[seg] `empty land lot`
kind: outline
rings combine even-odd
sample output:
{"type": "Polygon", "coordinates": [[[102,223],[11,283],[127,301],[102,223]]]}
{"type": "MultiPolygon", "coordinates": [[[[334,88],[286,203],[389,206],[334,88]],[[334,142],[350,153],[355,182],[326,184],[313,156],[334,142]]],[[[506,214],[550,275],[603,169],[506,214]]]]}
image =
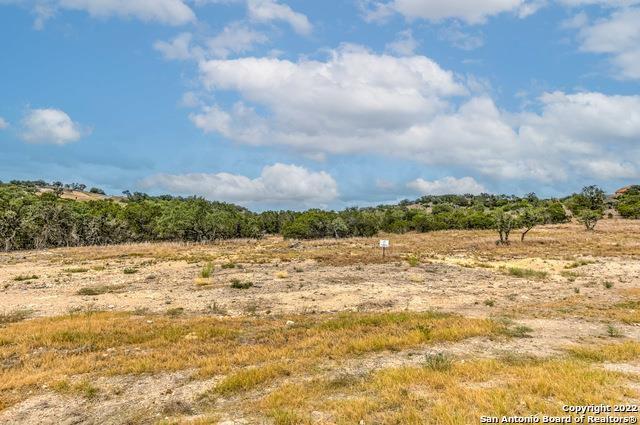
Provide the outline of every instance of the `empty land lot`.
{"type": "Polygon", "coordinates": [[[452,231],[388,236],[393,248],[383,259],[375,238],[294,242],[273,238],[196,245],[167,243],[77,248],[0,254],[0,364],[0,423],[177,423],[458,424],[477,423],[481,415],[563,414],[562,405],[640,403],[640,222],[614,219],[602,221],[592,233],[573,223],[535,228],[523,243],[514,240],[511,246],[495,246],[496,235],[487,231],[452,231]]]}

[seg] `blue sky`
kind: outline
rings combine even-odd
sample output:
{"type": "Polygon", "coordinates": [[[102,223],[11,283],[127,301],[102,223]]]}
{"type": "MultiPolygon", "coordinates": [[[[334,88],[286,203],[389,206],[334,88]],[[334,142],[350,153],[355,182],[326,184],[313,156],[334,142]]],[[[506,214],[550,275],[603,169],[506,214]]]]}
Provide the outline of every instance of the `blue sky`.
{"type": "Polygon", "coordinates": [[[0,66],[0,180],[31,179],[78,181],[116,193],[126,189],[157,193],[192,194],[238,203],[254,209],[328,207],[374,204],[429,194],[494,192],[523,194],[532,191],[545,196],[565,195],[593,182],[611,190],[640,180],[640,0],[447,0],[335,0],[326,2],[287,0],[0,0],[0,28],[3,44],[0,66]]]}

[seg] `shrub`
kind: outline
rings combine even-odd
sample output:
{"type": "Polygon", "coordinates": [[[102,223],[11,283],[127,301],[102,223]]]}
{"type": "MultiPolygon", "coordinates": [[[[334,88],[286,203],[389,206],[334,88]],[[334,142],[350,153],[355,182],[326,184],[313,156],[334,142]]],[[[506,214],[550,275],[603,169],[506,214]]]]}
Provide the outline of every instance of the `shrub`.
{"type": "Polygon", "coordinates": [[[578,221],[585,226],[588,231],[593,231],[597,223],[602,217],[602,213],[597,211],[587,210],[583,210],[578,217],[578,221]]]}
{"type": "Polygon", "coordinates": [[[243,282],[238,279],[233,279],[231,284],[231,288],[238,289],[242,289],[242,290],[251,288],[253,285],[253,283],[248,281],[244,282],[243,282]]]}

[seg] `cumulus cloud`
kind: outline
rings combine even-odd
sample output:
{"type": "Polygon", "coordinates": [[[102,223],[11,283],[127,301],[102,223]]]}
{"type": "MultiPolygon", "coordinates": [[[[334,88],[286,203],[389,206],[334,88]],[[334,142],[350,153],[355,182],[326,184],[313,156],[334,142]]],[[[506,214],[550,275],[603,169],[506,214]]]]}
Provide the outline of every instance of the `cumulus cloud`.
{"type": "Polygon", "coordinates": [[[208,174],[196,174],[174,175],[162,174],[149,177],[140,183],[141,187],[148,189],[156,188],[186,195],[200,195],[215,200],[220,200],[242,204],[265,203],[288,203],[321,204],[332,201],[338,197],[338,187],[334,179],[327,172],[313,172],[299,166],[277,163],[263,168],[260,177],[252,179],[245,176],[226,173],[208,174]]]}
{"type": "Polygon", "coordinates": [[[0,117],[0,130],[7,128],[9,125],[9,123],[2,117],[0,117]]]}
{"type": "Polygon", "coordinates": [[[22,131],[21,136],[26,142],[33,143],[53,144],[62,145],[77,141],[88,132],[82,126],[72,120],[64,111],[57,109],[33,109],[28,112],[22,121],[22,131]]]}
{"type": "Polygon", "coordinates": [[[638,173],[634,164],[640,160],[640,149],[635,142],[640,138],[640,96],[612,96],[594,92],[574,93],[555,92],[542,95],[535,104],[535,112],[513,113],[501,110],[488,95],[477,94],[452,74],[425,56],[399,57],[375,54],[354,46],[344,46],[332,52],[326,61],[300,60],[296,62],[271,58],[248,57],[240,59],[202,61],[199,66],[203,86],[214,94],[219,90],[235,92],[241,100],[230,106],[216,105],[204,106],[190,116],[193,123],[206,132],[219,134],[238,143],[253,145],[283,145],[310,157],[346,154],[373,154],[411,160],[434,166],[453,166],[476,178],[528,180],[547,183],[561,182],[573,177],[586,178],[607,173],[613,178],[627,178],[638,173]]]}
{"type": "Polygon", "coordinates": [[[182,25],[196,20],[195,14],[184,0],[0,0],[0,4],[21,4],[30,7],[36,16],[35,26],[39,28],[59,10],[73,10],[86,12],[93,17],[106,17],[117,16],[127,18],[135,18],[144,21],[153,21],[171,25],[182,25]]]}
{"type": "Polygon", "coordinates": [[[408,183],[407,187],[422,195],[434,195],[457,194],[476,194],[485,193],[486,189],[472,177],[464,177],[459,179],[454,177],[444,177],[444,178],[432,181],[428,181],[421,178],[415,180],[408,183]]]}
{"type": "Polygon", "coordinates": [[[486,0],[480,1],[458,0],[441,1],[427,0],[393,0],[391,1],[365,1],[368,5],[365,14],[366,20],[379,20],[384,19],[396,13],[401,14],[408,20],[421,19],[432,21],[440,21],[451,18],[460,20],[470,24],[483,24],[489,17],[507,12],[515,13],[521,16],[525,16],[534,12],[539,5],[539,1],[513,0],[486,0]]]}
{"type": "Polygon", "coordinates": [[[579,36],[582,51],[609,55],[619,77],[630,79],[640,79],[640,8],[635,8],[624,8],[613,12],[609,17],[590,24],[583,23],[579,32],[579,36]]]}
{"type": "Polygon", "coordinates": [[[260,22],[283,21],[287,23],[298,33],[306,36],[312,32],[313,27],[306,15],[295,11],[285,4],[280,3],[274,0],[247,0],[247,4],[249,16],[252,20],[260,22]]]}

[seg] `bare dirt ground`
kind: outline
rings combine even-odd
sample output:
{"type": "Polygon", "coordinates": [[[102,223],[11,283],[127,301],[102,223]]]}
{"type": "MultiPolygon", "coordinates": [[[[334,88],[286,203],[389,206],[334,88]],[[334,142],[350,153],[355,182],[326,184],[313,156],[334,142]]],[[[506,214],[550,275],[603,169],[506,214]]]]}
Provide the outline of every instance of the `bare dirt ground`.
{"type": "MultiPolygon", "coordinates": [[[[233,241],[204,245],[160,243],[8,253],[0,255],[0,308],[6,316],[17,311],[29,311],[30,320],[96,311],[131,313],[144,316],[216,317],[230,319],[246,317],[275,318],[284,328],[287,316],[350,313],[422,312],[436,311],[465,317],[501,321],[520,328],[518,336],[498,339],[482,336],[392,350],[373,351],[354,358],[324,359],[316,364],[323,377],[362,376],[380,370],[419,365],[431,353],[444,353],[462,361],[501,358],[505,355],[544,358],[563,357],[568,347],[640,341],[640,223],[626,220],[605,220],[591,233],[574,224],[535,228],[523,243],[516,239],[509,247],[496,246],[493,232],[452,231],[427,234],[388,235],[393,248],[385,259],[377,247],[378,238],[298,242],[272,237],[257,241],[233,241]],[[201,275],[208,264],[213,269],[209,277],[201,275]]],[[[229,374],[216,374],[204,378],[195,371],[187,369],[141,375],[93,376],[94,385],[101,390],[98,398],[53,391],[45,384],[31,388],[0,411],[1,423],[152,423],[160,421],[219,423],[350,423],[350,417],[314,410],[307,416],[286,422],[274,413],[262,415],[242,407],[249,400],[260,400],[277,387],[266,385],[239,395],[221,397],[204,408],[199,400],[206,389],[214,386],[229,374]]],[[[640,358],[608,359],[598,369],[640,378],[640,358]]],[[[637,382],[625,385],[626,402],[639,400],[637,382]]],[[[385,418],[377,423],[428,423],[418,421],[394,422],[386,416],[366,416],[362,418],[385,418]]],[[[305,382],[311,379],[306,373],[285,378],[291,382],[305,382]]],[[[453,419],[448,423],[465,423],[466,419],[453,419]]],[[[82,378],[69,374],[71,382],[82,378]]],[[[7,356],[3,364],[12,364],[7,356]]]]}

